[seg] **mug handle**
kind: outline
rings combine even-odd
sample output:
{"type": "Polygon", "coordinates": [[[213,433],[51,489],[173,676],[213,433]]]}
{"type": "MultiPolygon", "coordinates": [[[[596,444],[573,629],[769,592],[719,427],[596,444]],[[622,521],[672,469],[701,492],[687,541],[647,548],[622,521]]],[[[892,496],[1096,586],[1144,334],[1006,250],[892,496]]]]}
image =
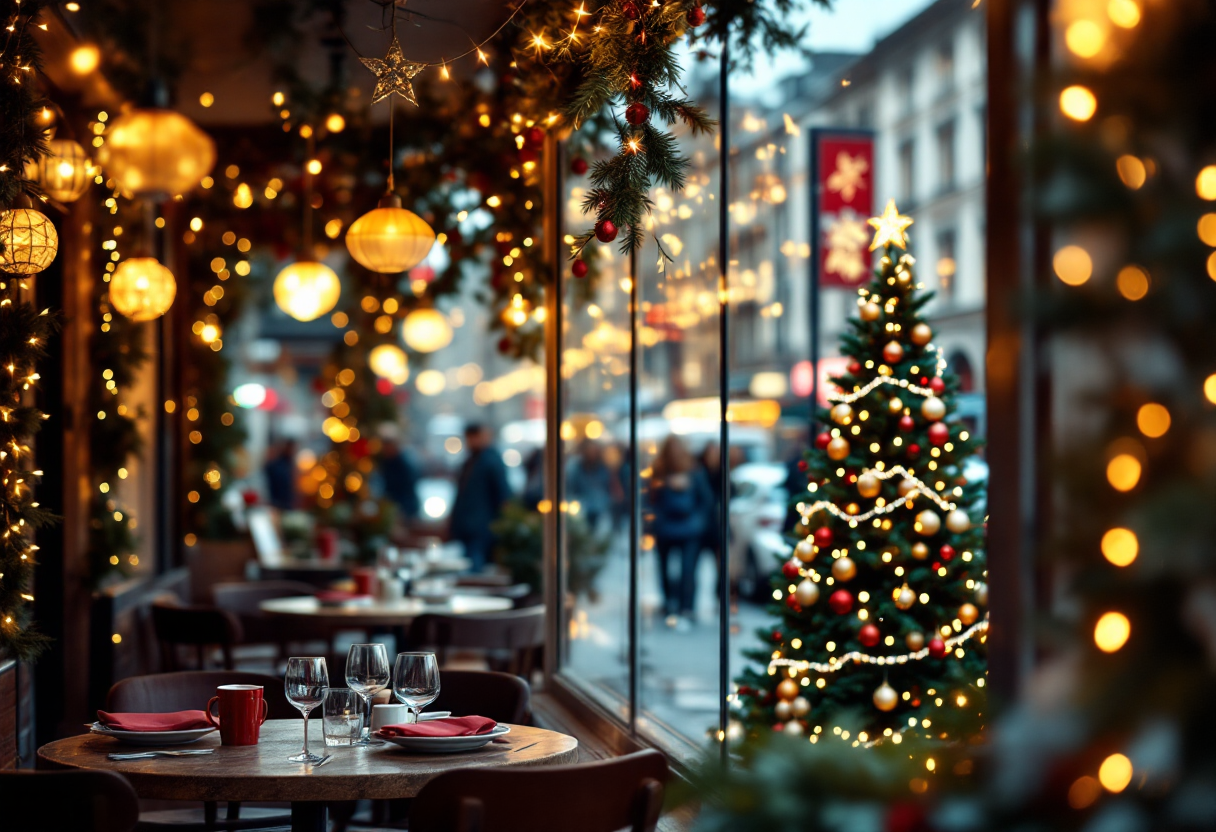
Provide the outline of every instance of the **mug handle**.
{"type": "Polygon", "coordinates": [[[207,719],[214,727],[219,728],[220,726],[215,715],[212,713],[211,708],[212,704],[218,701],[219,697],[217,696],[210,699],[205,709],[205,714],[207,719]]]}
{"type": "Polygon", "coordinates": [[[268,704],[265,699],[260,700],[261,712],[261,716],[259,721],[259,725],[263,724],[266,720],[268,716],[268,704]]]}

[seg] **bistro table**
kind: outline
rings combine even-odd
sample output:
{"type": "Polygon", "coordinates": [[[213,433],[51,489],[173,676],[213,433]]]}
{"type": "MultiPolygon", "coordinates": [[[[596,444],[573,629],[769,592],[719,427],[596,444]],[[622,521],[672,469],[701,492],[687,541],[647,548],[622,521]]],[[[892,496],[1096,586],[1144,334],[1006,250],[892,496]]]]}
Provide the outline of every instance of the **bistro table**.
{"type": "Polygon", "coordinates": [[[275,617],[303,619],[327,627],[331,633],[343,629],[377,629],[392,632],[398,646],[405,643],[407,627],[414,619],[423,614],[461,615],[505,611],[513,608],[513,602],[507,598],[469,594],[453,594],[442,602],[427,601],[420,598],[410,597],[394,601],[371,600],[335,605],[323,605],[317,598],[310,596],[281,598],[264,601],[258,606],[262,612],[275,617]]]}
{"type": "MultiPolygon", "coordinates": [[[[511,733],[477,751],[448,754],[412,753],[390,744],[374,747],[328,747],[323,750],[333,757],[321,767],[291,762],[287,758],[300,752],[303,740],[303,720],[269,720],[262,725],[259,745],[238,747],[222,746],[217,731],[186,747],[193,749],[215,747],[214,754],[182,757],[157,757],[117,762],[108,760],[107,753],[150,750],[123,745],[111,738],[88,733],[51,742],[38,750],[40,766],[53,768],[104,769],[123,774],[140,798],[191,801],[291,801],[292,832],[325,832],[327,821],[327,802],[367,799],[413,798],[429,780],[446,771],[482,767],[514,767],[576,763],[578,740],[567,735],[534,727],[511,725],[511,733]]],[[[319,719],[312,729],[317,739],[309,745],[314,752],[323,751],[319,719]]]]}

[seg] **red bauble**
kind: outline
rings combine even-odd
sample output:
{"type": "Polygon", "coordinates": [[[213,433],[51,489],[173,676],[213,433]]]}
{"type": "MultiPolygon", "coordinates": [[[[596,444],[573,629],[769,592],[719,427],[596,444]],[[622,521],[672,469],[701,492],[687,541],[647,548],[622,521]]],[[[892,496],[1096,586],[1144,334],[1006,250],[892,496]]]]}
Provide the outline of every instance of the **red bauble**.
{"type": "Polygon", "coordinates": [[[575,157],[571,163],[571,171],[576,175],[584,175],[588,169],[588,164],[586,160],[580,157],[575,157]]]}
{"type": "Polygon", "coordinates": [[[878,628],[871,623],[867,623],[860,628],[858,635],[858,639],[861,644],[866,647],[872,647],[878,644],[881,638],[881,634],[878,628]]]}
{"type": "Polygon", "coordinates": [[[370,452],[368,440],[362,437],[350,445],[349,451],[354,458],[359,459],[367,457],[370,452]]]}
{"type": "Polygon", "coordinates": [[[625,112],[626,120],[632,125],[638,126],[646,122],[649,118],[650,112],[649,108],[644,104],[640,102],[635,102],[627,107],[625,112]]]}
{"type": "Polygon", "coordinates": [[[851,611],[853,604],[853,595],[843,588],[832,593],[828,600],[829,606],[837,615],[844,615],[851,611]]]}
{"type": "Polygon", "coordinates": [[[934,658],[942,658],[946,653],[946,647],[944,641],[939,637],[935,637],[928,642],[928,647],[929,655],[934,658]]]}
{"type": "Polygon", "coordinates": [[[622,5],[622,15],[629,20],[639,20],[641,13],[637,3],[632,0],[627,0],[622,5]]]}
{"type": "Polygon", "coordinates": [[[380,395],[387,396],[392,393],[394,385],[388,378],[378,378],[375,384],[375,388],[380,395]]]}
{"type": "Polygon", "coordinates": [[[943,445],[948,442],[950,437],[949,428],[943,423],[939,421],[931,424],[928,429],[928,437],[930,442],[934,445],[943,445]]]}
{"type": "Polygon", "coordinates": [[[794,594],[788,594],[785,600],[787,606],[796,613],[800,613],[803,609],[794,594]]]}
{"type": "Polygon", "coordinates": [[[859,375],[862,369],[862,365],[856,361],[851,361],[847,366],[847,370],[849,374],[854,375],[859,375]]]}
{"type": "Polygon", "coordinates": [[[594,227],[594,232],[597,239],[602,243],[607,243],[612,242],[617,237],[618,230],[615,224],[610,219],[605,219],[597,222],[594,227]]]}
{"type": "Polygon", "coordinates": [[[705,12],[701,6],[697,5],[689,9],[687,13],[686,18],[690,26],[697,27],[703,24],[706,18],[705,12]]]}
{"type": "Polygon", "coordinates": [[[945,384],[943,379],[939,377],[935,377],[930,380],[928,387],[935,393],[939,395],[945,391],[945,384]]]}
{"type": "Polygon", "coordinates": [[[800,575],[800,564],[794,560],[789,560],[784,563],[782,567],[782,572],[785,577],[792,581],[797,579],[800,575]]]}
{"type": "Polygon", "coordinates": [[[505,335],[498,342],[497,347],[499,352],[505,355],[510,352],[512,345],[511,339],[505,335]]]}
{"type": "Polygon", "coordinates": [[[806,471],[808,468],[808,463],[804,460],[798,460],[797,466],[799,471],[806,471]]]}
{"type": "Polygon", "coordinates": [[[919,382],[921,386],[928,386],[929,384],[929,378],[927,377],[921,377],[919,382]]]}
{"type": "Polygon", "coordinates": [[[778,644],[783,641],[783,635],[781,631],[773,631],[771,634],[773,642],[778,644]]]}
{"type": "Polygon", "coordinates": [[[834,537],[832,530],[825,526],[814,529],[813,536],[815,544],[821,548],[827,548],[832,544],[834,537]]]}
{"type": "Polygon", "coordinates": [[[907,450],[909,456],[914,457],[920,453],[921,449],[919,445],[915,443],[910,443],[907,450]]]}
{"type": "Polygon", "coordinates": [[[909,415],[905,415],[900,418],[898,425],[899,429],[906,432],[914,429],[915,425],[914,419],[909,415]]]}
{"type": "Polygon", "coordinates": [[[939,553],[942,560],[947,562],[952,560],[955,555],[955,549],[947,543],[940,548],[939,553]]]}
{"type": "Polygon", "coordinates": [[[531,147],[526,146],[518,151],[518,155],[520,163],[536,163],[539,159],[539,153],[531,147]]]}
{"type": "Polygon", "coordinates": [[[534,127],[528,129],[524,132],[525,144],[533,150],[542,150],[545,140],[545,132],[541,127],[534,127]]]}
{"type": "Polygon", "coordinates": [[[584,278],[588,273],[588,266],[586,261],[579,259],[572,264],[571,269],[573,276],[577,278],[584,278]]]}
{"type": "Polygon", "coordinates": [[[826,449],[831,440],[831,436],[826,431],[817,435],[815,439],[815,447],[819,449],[826,449]]]}

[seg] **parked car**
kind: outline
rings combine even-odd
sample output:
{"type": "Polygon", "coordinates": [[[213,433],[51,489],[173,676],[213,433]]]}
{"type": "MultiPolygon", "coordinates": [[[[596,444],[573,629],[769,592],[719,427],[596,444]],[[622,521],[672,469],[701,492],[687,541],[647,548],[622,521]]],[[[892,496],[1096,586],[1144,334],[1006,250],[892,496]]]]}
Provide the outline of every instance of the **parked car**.
{"type": "Polygon", "coordinates": [[[788,495],[785,488],[787,474],[785,466],[778,463],[758,462],[742,464],[732,469],[731,475],[734,491],[730,506],[731,545],[730,550],[730,579],[740,597],[758,600],[766,599],[771,592],[769,578],[791,550],[783,535],[782,527],[787,511],[788,495]]]}

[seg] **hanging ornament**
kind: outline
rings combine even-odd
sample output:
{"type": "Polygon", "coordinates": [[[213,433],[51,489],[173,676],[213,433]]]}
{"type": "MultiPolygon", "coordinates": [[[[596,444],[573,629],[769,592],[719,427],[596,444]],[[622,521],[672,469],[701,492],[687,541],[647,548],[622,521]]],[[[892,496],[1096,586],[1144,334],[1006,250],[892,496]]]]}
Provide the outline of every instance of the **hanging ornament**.
{"type": "Polygon", "coordinates": [[[797,720],[791,720],[784,725],[783,732],[785,735],[795,737],[801,736],[804,734],[805,730],[801,722],[797,720]]]}
{"type": "Polygon", "coordinates": [[[858,478],[857,483],[858,493],[865,498],[873,498],[878,496],[881,492],[881,481],[872,473],[867,471],[862,473],[858,478]]]}
{"type": "Polygon", "coordinates": [[[48,153],[35,163],[27,162],[25,169],[26,178],[36,181],[47,196],[61,203],[72,203],[85,193],[92,182],[93,176],[92,166],[85,151],[79,143],[69,139],[51,139],[48,143],[48,153]]]}
{"type": "Polygon", "coordinates": [[[900,547],[893,545],[888,545],[881,550],[881,554],[883,555],[883,562],[886,563],[890,562],[900,557],[902,553],[900,547]]]}
{"type": "Polygon", "coordinates": [[[927,434],[929,440],[932,445],[940,446],[945,444],[949,441],[950,437],[949,429],[945,423],[939,421],[933,423],[929,426],[927,434]]]}
{"type": "Polygon", "coordinates": [[[792,581],[797,580],[800,576],[801,564],[798,559],[793,558],[783,563],[782,568],[782,573],[786,579],[792,581]]]}
{"type": "Polygon", "coordinates": [[[635,21],[639,19],[641,15],[640,9],[637,3],[632,0],[626,0],[622,3],[621,10],[622,15],[628,20],[635,21]]]}
{"type": "Polygon", "coordinates": [[[842,589],[834,591],[829,598],[829,606],[833,612],[839,615],[847,614],[852,609],[853,601],[853,595],[846,590],[842,589]]]}
{"type": "Polygon", "coordinates": [[[286,267],[276,276],[273,286],[273,294],[277,305],[286,313],[297,320],[305,322],[317,319],[334,308],[340,296],[341,286],[338,277],[326,264],[313,260],[301,260],[286,267]]]}
{"type": "Polygon", "coordinates": [[[945,388],[944,380],[940,377],[935,377],[929,380],[928,386],[937,396],[944,392],[945,388]]]}
{"type": "Polygon", "coordinates": [[[625,113],[628,123],[635,126],[639,126],[648,120],[650,113],[649,108],[644,104],[640,102],[634,102],[627,107],[625,113]]]}
{"type": "Polygon", "coordinates": [[[793,679],[785,678],[778,685],[775,692],[780,700],[791,701],[799,695],[799,686],[793,679]]]}
{"type": "Polygon", "coordinates": [[[852,516],[858,514],[860,511],[860,506],[854,502],[850,502],[845,506],[845,510],[848,515],[852,516]]]}
{"type": "Polygon", "coordinates": [[[971,526],[971,522],[967,513],[960,509],[955,509],[947,514],[946,519],[946,525],[948,530],[956,534],[961,534],[969,530],[971,526]]]}
{"type": "Polygon", "coordinates": [[[594,232],[597,239],[602,243],[608,243],[614,241],[617,235],[618,230],[615,224],[610,219],[604,219],[597,222],[594,227],[594,232]]]}
{"type": "Polygon", "coordinates": [[[925,399],[921,407],[921,412],[924,417],[931,421],[936,421],[942,419],[946,414],[946,407],[943,401],[935,395],[925,399]]]}
{"type": "Polygon", "coordinates": [[[893,415],[897,414],[905,408],[902,400],[898,397],[892,397],[887,401],[888,412],[893,415]]]}
{"type": "Polygon", "coordinates": [[[882,353],[885,361],[889,364],[896,364],[903,358],[904,350],[901,344],[896,341],[889,341],[883,348],[882,353]]]}
{"type": "Polygon", "coordinates": [[[910,546],[910,552],[913,558],[917,560],[924,560],[928,558],[929,554],[928,546],[923,542],[918,541],[910,546]]]}
{"type": "Polygon", "coordinates": [[[920,446],[916,443],[910,443],[907,449],[907,453],[909,457],[915,457],[919,454],[921,450],[920,446]]]}
{"type": "Polygon", "coordinates": [[[782,722],[788,721],[792,716],[792,706],[791,702],[784,700],[779,700],[774,706],[774,714],[777,719],[782,722]]]}
{"type": "Polygon", "coordinates": [[[393,35],[388,52],[384,59],[360,58],[360,62],[376,76],[377,80],[372,96],[371,104],[376,104],[395,93],[406,99],[410,104],[418,105],[411,82],[427,65],[405,61],[397,36],[393,35]]]}
{"type": "Polygon", "coordinates": [[[535,151],[539,151],[543,150],[545,141],[546,133],[540,126],[534,126],[525,130],[523,134],[525,143],[528,149],[535,151]]]}
{"type": "Polygon", "coordinates": [[[446,317],[434,308],[420,308],[409,313],[403,322],[402,329],[403,338],[407,346],[417,352],[424,353],[434,352],[447,346],[451,342],[453,335],[452,329],[446,317]]]}
{"type": "Polygon", "coordinates": [[[814,605],[817,601],[819,597],[819,589],[817,584],[809,578],[805,578],[797,585],[795,595],[797,600],[802,607],[809,607],[814,605]]]}
{"type": "Polygon", "coordinates": [[[910,477],[906,477],[900,480],[898,487],[898,492],[901,497],[907,497],[909,494],[917,493],[918,484],[916,480],[910,477]]]}
{"type": "Polygon", "coordinates": [[[861,319],[866,322],[872,322],[877,320],[881,314],[881,307],[876,303],[871,301],[861,305],[859,315],[861,319]]]}
{"type": "Polygon", "coordinates": [[[954,548],[948,544],[945,544],[940,547],[939,554],[942,560],[948,562],[952,560],[955,554],[954,548]]]}
{"type": "Polygon", "coordinates": [[[853,410],[847,403],[841,403],[834,406],[830,412],[830,418],[838,424],[847,425],[851,423],[853,419],[853,410]]]}
{"type": "Polygon", "coordinates": [[[915,420],[909,415],[904,415],[899,419],[898,426],[901,431],[906,432],[913,430],[915,426],[915,420]]]}
{"type": "Polygon", "coordinates": [[[854,360],[849,362],[846,368],[848,373],[855,376],[860,374],[862,369],[862,365],[854,360]]]}
{"type": "MultiPolygon", "coordinates": [[[[869,249],[873,251],[889,244],[906,250],[907,244],[906,230],[914,221],[910,218],[899,214],[894,199],[890,199],[881,216],[868,219],[867,223],[877,230],[869,249]]],[[[906,274],[907,270],[901,270],[901,274],[906,274]]]]}
{"type": "Polygon", "coordinates": [[[929,655],[934,658],[942,658],[946,653],[946,647],[944,642],[940,637],[934,636],[928,643],[929,655]]]}
{"type": "Polygon", "coordinates": [[[809,700],[802,696],[797,696],[791,703],[792,715],[797,718],[803,718],[810,714],[811,708],[811,704],[809,700]]]}
{"type": "Polygon", "coordinates": [[[812,541],[807,539],[802,539],[795,545],[795,552],[799,560],[805,563],[813,559],[815,555],[814,546],[812,541]]]}
{"type": "Polygon", "coordinates": [[[856,575],[856,566],[853,560],[847,557],[842,557],[835,560],[832,565],[832,574],[835,579],[841,582],[847,582],[853,579],[856,575]]]}
{"type": "Polygon", "coordinates": [[[916,595],[906,584],[895,592],[894,597],[894,602],[897,608],[905,611],[911,608],[916,600],[916,595]]]}
{"type": "Polygon", "coordinates": [[[931,510],[927,509],[917,514],[914,523],[915,530],[920,534],[924,536],[931,536],[937,533],[941,527],[941,520],[938,514],[931,510]]]}
{"type": "Polygon", "coordinates": [[[704,23],[706,18],[706,14],[699,3],[688,10],[686,18],[691,27],[698,27],[704,23]]]}
{"type": "Polygon", "coordinates": [[[0,212],[0,270],[13,274],[29,275],[41,272],[53,262],[58,250],[58,234],[53,224],[44,214],[32,208],[19,207],[0,212]]]}
{"type": "Polygon", "coordinates": [[[372,349],[368,355],[368,365],[375,375],[383,379],[387,379],[396,384],[404,384],[409,379],[408,358],[402,349],[394,344],[380,344],[372,349]]]}
{"type": "Polygon", "coordinates": [[[832,438],[828,432],[821,432],[816,437],[814,442],[815,447],[822,450],[827,448],[832,438]]]}
{"type": "Polygon", "coordinates": [[[571,163],[571,171],[576,175],[581,176],[587,173],[588,168],[588,164],[586,160],[580,157],[575,157],[571,163]]]}
{"type": "Polygon", "coordinates": [[[813,533],[815,545],[821,549],[825,549],[831,546],[834,536],[830,527],[823,526],[816,529],[813,533]]]}
{"type": "Polygon", "coordinates": [[[571,267],[571,271],[574,278],[585,278],[589,269],[587,261],[580,259],[574,261],[571,267]]]}
{"type": "Polygon", "coordinates": [[[889,712],[897,706],[898,702],[898,693],[884,680],[881,686],[874,691],[873,696],[873,702],[876,708],[883,712],[889,712]]]}
{"type": "Polygon", "coordinates": [[[969,603],[965,603],[958,609],[958,617],[964,626],[968,626],[974,623],[978,619],[979,615],[978,609],[973,605],[969,603]]]}
{"type": "Polygon", "coordinates": [[[925,640],[923,633],[916,631],[912,631],[907,634],[905,638],[905,643],[909,650],[916,652],[924,648],[925,640]]]}
{"type": "Polygon", "coordinates": [[[141,108],[121,114],[109,123],[105,142],[98,150],[98,161],[123,191],[134,194],[183,194],[195,188],[211,170],[215,162],[216,154],[214,141],[189,119],[173,110],[154,108],[141,108]]]}
{"type": "Polygon", "coordinates": [[[847,440],[842,437],[833,437],[827,447],[827,453],[830,459],[837,461],[845,459],[850,454],[850,446],[847,440]]]}
{"type": "Polygon", "coordinates": [[[919,346],[923,346],[929,343],[933,336],[932,329],[926,324],[922,322],[915,325],[910,334],[910,338],[913,343],[919,346]]]}
{"type": "Polygon", "coordinates": [[[412,268],[422,261],[430,251],[436,239],[435,232],[421,217],[403,208],[400,197],[395,194],[387,194],[379,203],[378,207],[356,219],[348,228],[345,238],[346,245],[351,255],[359,264],[372,271],[387,274],[400,273],[412,268]]]}
{"type": "Polygon", "coordinates": [[[877,627],[871,623],[865,623],[859,630],[858,635],[858,639],[861,644],[867,648],[876,646],[881,639],[881,633],[877,627]]]}
{"type": "Polygon", "coordinates": [[[801,613],[802,609],[801,604],[798,603],[796,595],[792,593],[787,595],[785,599],[786,606],[791,609],[795,613],[801,613]]]}
{"type": "Polygon", "coordinates": [[[167,312],[173,303],[176,293],[176,283],[173,273],[153,257],[134,257],[121,262],[111,276],[108,288],[109,304],[127,319],[139,322],[154,320],[167,312]]]}
{"type": "Polygon", "coordinates": [[[987,606],[988,602],[988,585],[985,583],[981,583],[976,586],[974,593],[974,596],[976,603],[982,606],[987,606]]]}

